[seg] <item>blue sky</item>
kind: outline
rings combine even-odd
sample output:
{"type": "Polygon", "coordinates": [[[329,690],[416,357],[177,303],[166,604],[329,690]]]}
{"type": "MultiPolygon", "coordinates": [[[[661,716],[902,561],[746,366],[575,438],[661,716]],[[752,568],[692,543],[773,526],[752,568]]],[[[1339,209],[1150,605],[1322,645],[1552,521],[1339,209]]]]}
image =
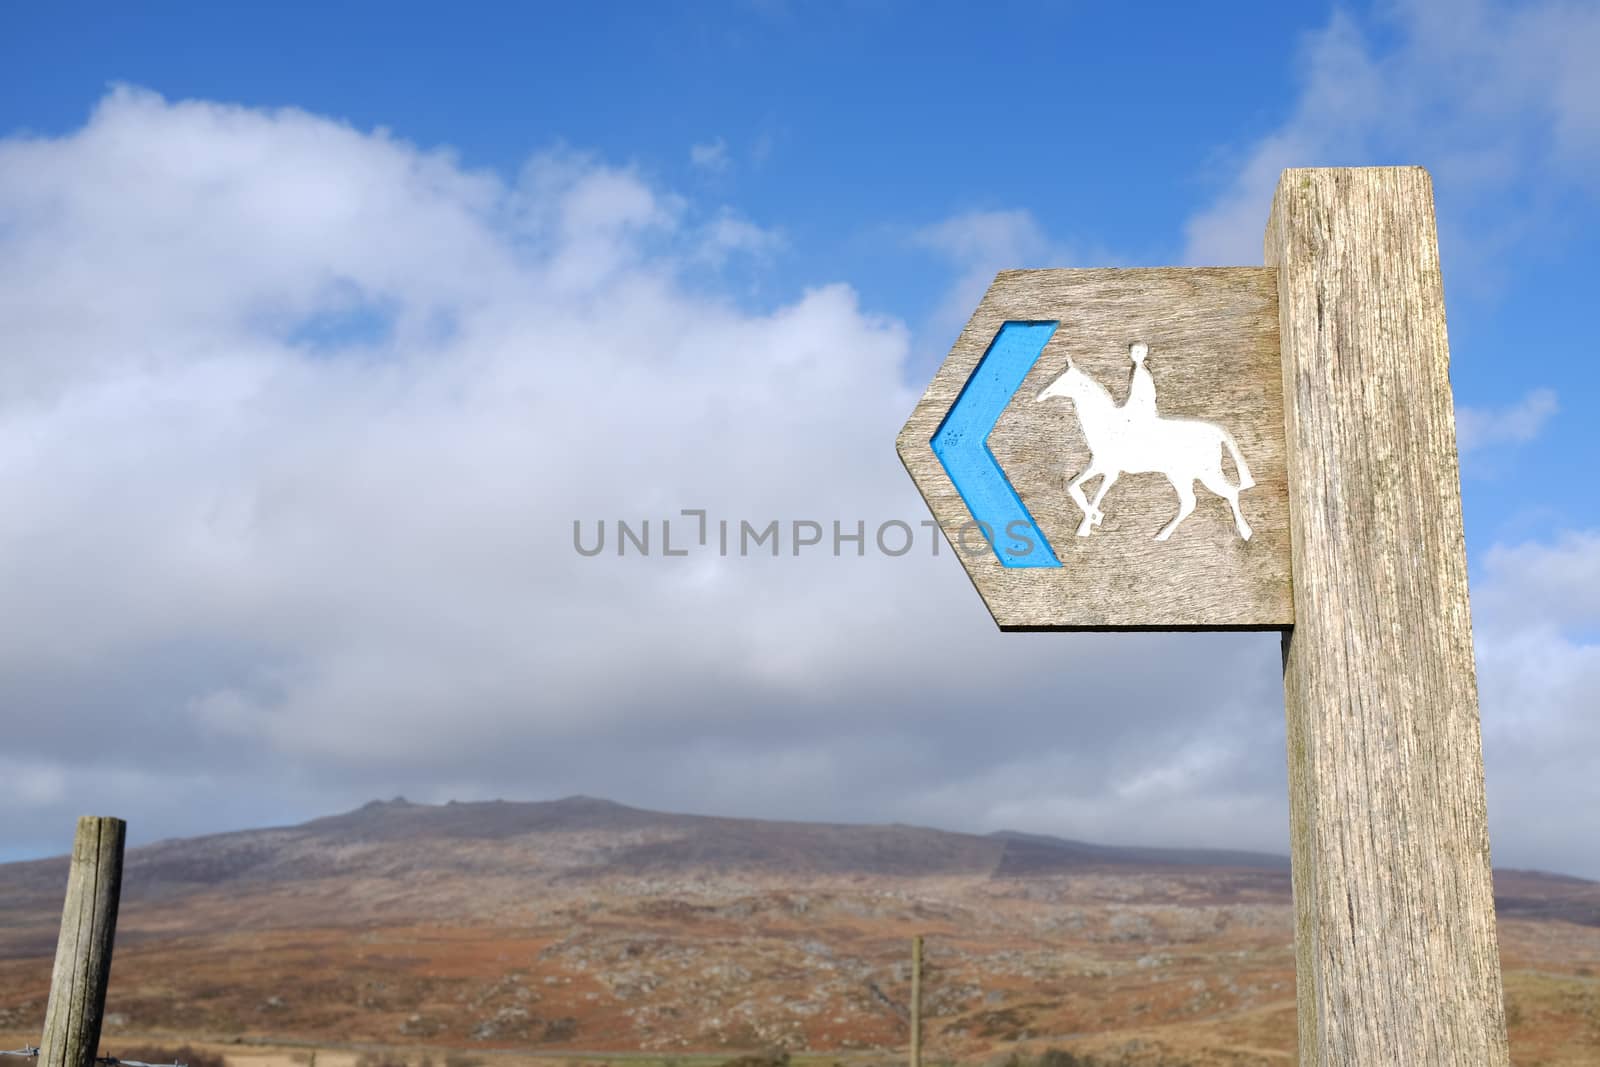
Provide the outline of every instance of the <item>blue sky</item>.
{"type": "Polygon", "coordinates": [[[731,513],[923,515],[890,453],[895,430],[993,272],[1001,267],[1256,263],[1273,180],[1283,165],[1425,164],[1435,177],[1457,394],[1497,858],[1600,875],[1583,819],[1600,801],[1591,683],[1600,681],[1600,515],[1589,485],[1600,447],[1587,407],[1599,374],[1588,306],[1600,264],[1599,18],[1580,6],[1417,3],[1390,6],[1235,5],[1225,20],[1204,6],[895,4],[510,5],[449,14],[415,5],[160,5],[143,11],[69,5],[7,11],[0,37],[0,244],[12,293],[0,384],[0,483],[32,513],[3,534],[14,652],[0,659],[0,706],[16,719],[32,773],[0,856],[55,851],[78,796],[63,783],[114,772],[137,839],[310,816],[382,792],[425,798],[594,792],[653,806],[1028,829],[1104,839],[1283,847],[1281,721],[1270,639],[1077,639],[1066,662],[1143,664],[1153,646],[1177,657],[1159,677],[1095,682],[1104,700],[1146,708],[1120,733],[1096,714],[1017,713],[1007,743],[978,737],[929,660],[978,641],[1016,676],[1009,704],[1049,703],[1064,683],[1021,665],[1038,644],[998,645],[954,565],[679,575],[585,568],[560,543],[574,515],[656,514],[710,499],[731,513]],[[611,604],[654,691],[586,692],[564,597],[611,604]],[[583,396],[607,369],[630,376],[615,403],[562,430],[573,450],[555,463],[523,431],[552,375],[583,396]],[[1250,683],[1184,725],[1182,663],[1224,655],[1245,663],[1250,683]],[[92,614],[79,652],[20,636],[23,617],[74,631],[92,614]],[[478,619],[540,637],[535,651],[485,640],[478,619]],[[103,728],[107,749],[83,761],[66,738],[103,728]],[[516,745],[548,754],[526,775],[502,759],[516,745]],[[395,735],[375,753],[349,739],[376,722],[395,735]],[[705,773],[655,780],[637,771],[666,761],[705,773]],[[692,386],[666,414],[649,403],[681,380],[692,386]],[[418,665],[400,693],[376,664],[418,665]],[[117,553],[68,531],[114,531],[117,553]],[[859,790],[862,754],[887,760],[859,790]],[[382,457],[413,465],[388,487],[382,457]],[[795,396],[767,411],[773,379],[795,396]],[[912,622],[950,615],[935,638],[912,622]],[[421,434],[446,455],[410,451],[421,434]]]}
{"type": "Polygon", "coordinates": [[[1214,34],[1204,50],[1193,47],[1210,16],[1179,8],[1159,22],[1104,5],[1010,5],[977,19],[966,5],[779,5],[522,5],[459,21],[417,5],[272,6],[245,11],[202,4],[173,7],[159,20],[127,12],[22,12],[29,24],[6,38],[3,127],[58,133],[77,127],[113,81],[147,87],[166,96],[303,108],[365,128],[384,127],[422,146],[450,145],[464,164],[514,174],[530,152],[559,143],[638,167],[650,177],[783,230],[787,247],[758,282],[775,299],[799,286],[849,278],[869,304],[909,317],[927,313],[948,270],[907,246],[906,235],[928,221],[971,210],[1027,208],[1047,231],[1130,262],[1171,262],[1181,255],[1184,217],[1227,175],[1226,147],[1274,124],[1291,98],[1294,40],[1326,18],[1310,6],[1294,22],[1283,5],[1260,5],[1247,33],[1214,34]],[[696,168],[689,152],[695,144],[723,146],[725,167],[696,168]]]}
{"type": "MultiPolygon", "coordinates": [[[[199,98],[264,108],[295,107],[458,153],[462,165],[514,175],[530,152],[560,144],[632,167],[707,206],[726,203],[782,236],[782,250],[730,291],[757,304],[782,301],[801,287],[848,279],[869,307],[918,323],[932,318],[952,268],[911,239],[929,221],[976,211],[1022,211],[1079,265],[1160,265],[1186,262],[1185,223],[1234,179],[1242,156],[1292,117],[1306,85],[1308,38],[1325,31],[1336,9],[1319,5],[1241,4],[1225,23],[1200,6],[1170,5],[1158,14],[1124,5],[1003,4],[978,16],[969,4],[717,4],[508,5],[453,19],[426,5],[159,5],[159,16],[92,5],[16,11],[0,49],[0,129],[58,135],[78,126],[112,83],[142,86],[171,99],[199,98]],[[713,151],[711,166],[693,164],[693,145],[713,151]]],[[[1593,191],[1525,176],[1483,201],[1450,185],[1448,172],[1437,175],[1442,214],[1462,201],[1461,223],[1524,227],[1466,266],[1452,261],[1447,230],[1445,253],[1457,390],[1463,403],[1500,405],[1541,384],[1569,397],[1593,389],[1597,372],[1579,322],[1599,261],[1593,191]]],[[[1600,461],[1596,440],[1569,416],[1546,425],[1544,456],[1531,486],[1486,459],[1466,493],[1475,542],[1511,529],[1594,522],[1594,500],[1554,491],[1600,461]]],[[[1378,57],[1404,50],[1405,28],[1388,8],[1339,7],[1378,57]]],[[[1394,144],[1324,162],[1434,164],[1427,147],[1394,144]]],[[[941,357],[952,331],[929,329],[912,374],[941,357]]]]}

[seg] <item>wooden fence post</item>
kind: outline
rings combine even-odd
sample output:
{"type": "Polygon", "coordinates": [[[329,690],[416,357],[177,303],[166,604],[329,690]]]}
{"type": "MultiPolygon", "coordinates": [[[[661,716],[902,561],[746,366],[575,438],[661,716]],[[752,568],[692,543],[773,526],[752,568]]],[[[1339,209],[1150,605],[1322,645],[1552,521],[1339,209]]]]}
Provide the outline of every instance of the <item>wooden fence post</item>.
{"type": "Polygon", "coordinates": [[[126,824],[117,818],[84,816],[78,821],[39,1057],[37,1067],[89,1067],[97,1055],[118,910],[126,824]]]}
{"type": "Polygon", "coordinates": [[[1508,1059],[1496,934],[1448,347],[1430,178],[1420,167],[1290,169],[1280,179],[1266,233],[1265,263],[1279,268],[1280,320],[1288,457],[1295,625],[1284,646],[1296,931],[1300,1064],[1321,1067],[1504,1067],[1508,1059]]]}
{"type": "Polygon", "coordinates": [[[912,947],[910,1010],[910,1046],[909,1059],[910,1067],[922,1067],[922,990],[923,937],[918,935],[913,938],[912,947]]]}

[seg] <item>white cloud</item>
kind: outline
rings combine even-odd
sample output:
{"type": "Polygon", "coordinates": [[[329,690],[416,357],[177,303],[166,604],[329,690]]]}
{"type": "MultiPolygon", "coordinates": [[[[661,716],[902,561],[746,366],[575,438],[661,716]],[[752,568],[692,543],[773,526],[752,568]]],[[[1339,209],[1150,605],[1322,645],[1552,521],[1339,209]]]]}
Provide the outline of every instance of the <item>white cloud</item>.
{"type": "MultiPolygon", "coordinates": [[[[12,758],[62,769],[75,786],[64,798],[30,778],[30,805],[7,826],[10,849],[53,848],[79,808],[129,815],[139,837],[285,820],[395,792],[436,800],[466,781],[477,795],[609,794],[638,803],[776,815],[920,820],[989,829],[999,820],[1086,836],[1272,846],[1283,834],[1275,646],[1269,638],[1053,640],[997,635],[950,554],[861,559],[581,558],[571,547],[572,520],[653,519],[702,506],[715,518],[921,521],[927,514],[893,454],[893,438],[912,403],[906,327],[862,309],[848,285],[825,285],[755,312],[702,272],[709,257],[768,252],[776,237],[728,212],[709,212],[629,171],[571,151],[535,156],[514,181],[463,169],[453,157],[304,113],[179,102],[124,88],[107,95],[85,127],[60,138],[0,140],[0,491],[9,502],[0,535],[0,693],[12,758]],[[1184,665],[1228,663],[1261,720],[1197,768],[1187,750],[1241,707],[1188,694],[1184,665]],[[1184,784],[1104,800],[1126,779],[1206,784],[1268,798],[1247,821],[1204,825],[1184,784]]],[[[928,240],[976,257],[1026,251],[1027,225],[1004,221],[938,228],[928,240]]]]}
{"type": "Polygon", "coordinates": [[[19,766],[7,775],[7,794],[13,802],[24,808],[44,807],[59,804],[67,798],[68,776],[59,764],[19,766]]]}
{"type": "MultiPolygon", "coordinates": [[[[719,217],[706,238],[684,226],[682,208],[629,173],[571,157],[536,159],[515,188],[457,170],[446,158],[306,115],[178,103],[124,89],[107,98],[85,130],[60,141],[8,142],[0,152],[0,196],[13,223],[2,270],[6,304],[3,473],[10,497],[29,505],[5,530],[1,569],[8,593],[0,655],[12,681],[75,686],[170,642],[242,646],[241,659],[161,712],[290,752],[367,759],[376,749],[419,745],[434,725],[510,714],[531,700],[542,718],[598,714],[652,671],[702,662],[708,649],[674,657],[675,634],[663,619],[631,617],[626,604],[674,601],[668,568],[584,567],[565,543],[570,520],[686,503],[777,506],[785,494],[814,507],[824,478],[800,476],[817,458],[872,449],[865,436],[909,405],[898,374],[906,345],[899,327],[861,314],[847,288],[821,288],[764,317],[678,292],[672,274],[679,252],[751,241],[719,217]],[[377,346],[307,353],[290,342],[297,323],[352,292],[393,311],[394,332],[377,346]],[[787,471],[754,500],[740,499],[747,456],[760,452],[787,471]],[[628,673],[602,669],[608,641],[633,628],[641,648],[628,673]],[[842,420],[832,439],[801,435],[823,400],[842,420]]],[[[736,647],[748,630],[726,592],[712,597],[736,647]]],[[[856,484],[837,505],[868,503],[856,484]]]]}
{"type": "Polygon", "coordinates": [[[761,227],[725,209],[705,226],[698,254],[704,261],[720,265],[735,253],[759,257],[768,256],[784,248],[784,239],[778,232],[761,227]]]}
{"type": "Polygon", "coordinates": [[[731,162],[727,145],[723,138],[719,137],[711,141],[692,145],[690,151],[690,161],[695,168],[714,173],[719,173],[727,170],[731,162]]]}
{"type": "Polygon", "coordinates": [[[1187,223],[1186,262],[1201,264],[1260,264],[1267,211],[1279,174],[1285,167],[1417,163],[1432,170],[1441,202],[1449,201],[1451,224],[1442,224],[1441,241],[1452,277],[1475,278],[1498,271],[1497,255],[1512,239],[1559,219],[1560,189],[1600,190],[1595,181],[1600,153],[1600,71],[1591,58],[1600,52],[1600,10],[1579,4],[1496,4],[1485,0],[1406,0],[1383,9],[1385,43],[1342,11],[1303,43],[1297,67],[1303,71],[1301,89],[1286,119],[1242,150],[1220,195],[1187,223]],[[1528,198],[1530,184],[1538,184],[1544,195],[1528,198]]]}
{"type": "Polygon", "coordinates": [[[1009,211],[977,211],[960,214],[923,228],[915,234],[916,242],[958,261],[980,261],[997,266],[1018,263],[1026,264],[1051,254],[1052,247],[1041,227],[1028,211],[1013,210],[1009,211]]]}
{"type": "Polygon", "coordinates": [[[1484,555],[1484,586],[1475,599],[1496,627],[1515,626],[1519,631],[1542,625],[1584,627],[1600,626],[1600,531],[1568,531],[1548,543],[1530,542],[1517,545],[1495,545],[1484,555]]]}
{"type": "MultiPolygon", "coordinates": [[[[513,181],[463,169],[453,157],[304,113],[182,103],[119,89],[67,137],[0,140],[0,489],[6,501],[0,536],[0,692],[10,757],[35,769],[6,845],[55,850],[80,809],[129,815],[136,837],[290,820],[381,795],[547,796],[588,791],[648,805],[781,816],[893,819],[984,829],[1009,827],[1113,840],[1283,848],[1287,835],[1278,643],[1270,635],[1090,637],[997,635],[951,555],[861,559],[581,558],[571,548],[572,520],[660,518],[702,506],[715,518],[920,521],[927,514],[892,453],[894,435],[913,402],[906,326],[863,309],[848,285],[824,285],[757,312],[701,271],[718,256],[766,254],[778,237],[587,155],[538,154],[513,181]],[[1198,673],[1232,679],[1225,692],[1194,690],[1198,673]]],[[[951,219],[920,234],[963,273],[951,301],[963,316],[996,267],[1069,261],[1023,213],[951,219]]],[[[1526,696],[1574,703],[1590,680],[1583,644],[1533,691],[1517,681],[1513,615],[1492,606],[1539,587],[1508,554],[1479,599],[1486,632],[1512,634],[1483,654],[1486,730],[1526,696]]],[[[1557,816],[1511,859],[1570,869],[1584,828],[1557,816]]],[[[1490,768],[1498,799],[1535,770],[1512,759],[1490,768]]],[[[1596,778],[1573,747],[1552,774],[1596,778]]]]}
{"type": "Polygon", "coordinates": [[[999,270],[1073,266],[1074,258],[1064,246],[1052,240],[1030,212],[1019,210],[990,210],[961,213],[916,230],[911,236],[912,245],[936,252],[959,271],[932,314],[930,327],[941,342],[948,343],[964,325],[999,270]]]}
{"type": "Polygon", "coordinates": [[[1597,877],[1590,830],[1575,838],[1566,813],[1600,811],[1600,784],[1595,753],[1600,752],[1600,718],[1594,714],[1594,695],[1600,688],[1600,530],[1564,533],[1553,541],[1494,546],[1487,552],[1473,594],[1491,828],[1497,862],[1516,865],[1557,867],[1597,877]]]}
{"type": "Polygon", "coordinates": [[[1458,448],[1464,454],[1492,445],[1525,443],[1537,437],[1551,417],[1558,411],[1557,397],[1553,389],[1539,388],[1531,391],[1515,404],[1504,408],[1458,407],[1456,413],[1458,448]]]}

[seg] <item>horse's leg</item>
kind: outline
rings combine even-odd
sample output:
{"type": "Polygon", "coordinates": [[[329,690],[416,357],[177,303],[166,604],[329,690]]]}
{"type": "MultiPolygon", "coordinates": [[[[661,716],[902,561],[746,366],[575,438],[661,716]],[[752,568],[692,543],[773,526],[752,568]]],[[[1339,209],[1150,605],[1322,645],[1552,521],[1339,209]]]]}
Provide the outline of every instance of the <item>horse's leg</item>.
{"type": "Polygon", "coordinates": [[[1101,473],[1091,461],[1090,466],[1067,483],[1067,491],[1082,512],[1084,517],[1077,531],[1078,536],[1088,536],[1092,529],[1095,512],[1083,493],[1081,487],[1081,483],[1101,473]]]}
{"type": "Polygon", "coordinates": [[[1239,503],[1239,488],[1227,482],[1220,469],[1203,472],[1200,476],[1202,483],[1212,492],[1226,500],[1231,507],[1236,523],[1236,527],[1242,539],[1248,541],[1252,535],[1252,530],[1242,514],[1239,503]]]}
{"type": "Polygon", "coordinates": [[[1094,513],[1093,521],[1095,526],[1101,525],[1104,517],[1101,504],[1108,490],[1118,479],[1121,472],[1113,469],[1106,473],[1090,505],[1094,513]]]}
{"type": "Polygon", "coordinates": [[[1179,525],[1194,509],[1196,503],[1192,476],[1187,477],[1168,475],[1179,497],[1180,509],[1176,516],[1155,538],[1160,541],[1166,541],[1179,525]]]}

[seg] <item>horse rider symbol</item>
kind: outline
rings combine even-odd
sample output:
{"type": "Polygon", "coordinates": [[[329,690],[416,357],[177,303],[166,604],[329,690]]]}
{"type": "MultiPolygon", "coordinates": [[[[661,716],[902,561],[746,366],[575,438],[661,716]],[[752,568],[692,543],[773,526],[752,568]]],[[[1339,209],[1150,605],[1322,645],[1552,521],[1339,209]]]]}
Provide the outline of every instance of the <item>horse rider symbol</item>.
{"type": "Polygon", "coordinates": [[[1076,534],[1087,537],[1105,518],[1100,506],[1107,492],[1123,473],[1163,473],[1177,491],[1180,506],[1177,514],[1155,537],[1165,542],[1195,507],[1195,480],[1229,503],[1240,537],[1248,541],[1253,532],[1240,511],[1239,494],[1255,484],[1233,437],[1220,425],[1196,419],[1164,417],[1158,415],[1154,381],[1146,362],[1149,346],[1139,341],[1130,346],[1130,356],[1134,364],[1127,402],[1119,408],[1108,391],[1069,359],[1066,370],[1036,395],[1036,402],[1062,397],[1071,401],[1092,455],[1088,467],[1067,482],[1066,490],[1084,515],[1076,534]],[[1226,448],[1238,473],[1238,484],[1230,484],[1223,472],[1222,449],[1226,448]],[[1084,496],[1082,483],[1099,476],[1103,478],[1091,502],[1084,496]]]}

